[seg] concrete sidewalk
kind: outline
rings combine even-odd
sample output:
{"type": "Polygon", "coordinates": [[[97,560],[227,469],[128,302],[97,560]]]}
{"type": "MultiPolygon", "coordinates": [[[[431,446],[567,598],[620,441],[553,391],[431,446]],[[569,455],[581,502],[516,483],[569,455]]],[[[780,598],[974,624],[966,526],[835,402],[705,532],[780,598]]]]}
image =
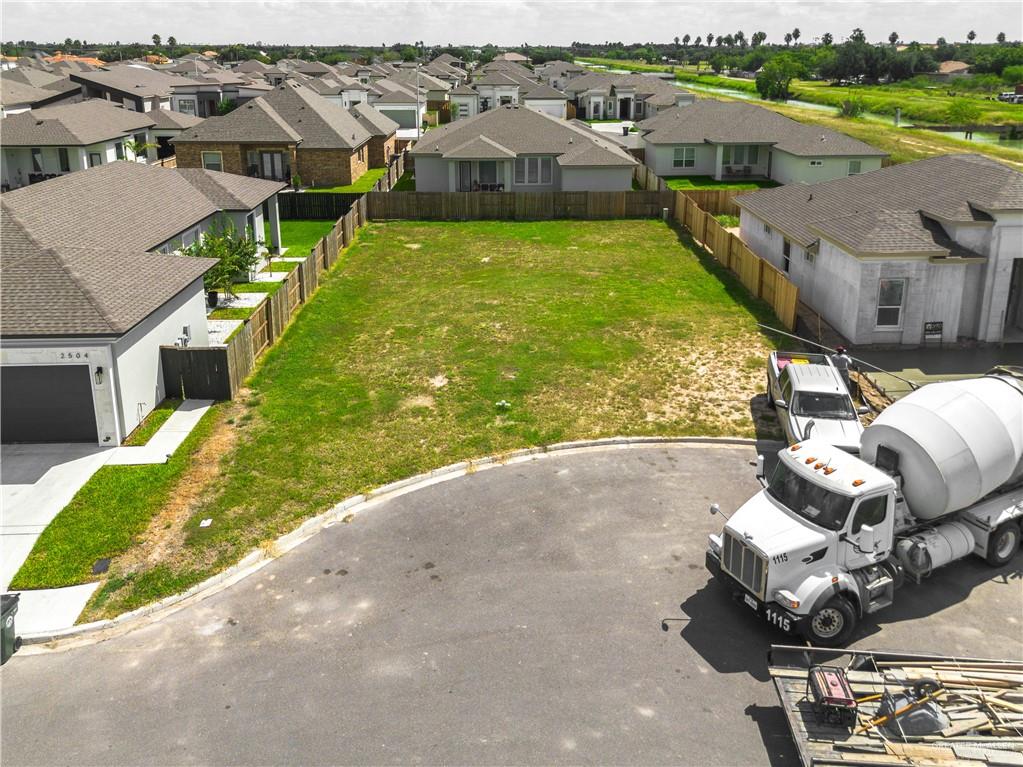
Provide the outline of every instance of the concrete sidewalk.
{"type": "MultiPolygon", "coordinates": [[[[104,465],[152,465],[164,463],[178,448],[212,404],[212,400],[187,399],[168,419],[144,446],[122,446],[113,448],[79,444],[7,445],[2,446],[2,468],[0,476],[2,491],[2,523],[0,527],[0,586],[6,593],[12,580],[29,555],[42,532],[92,476],[104,465]]],[[[17,624],[19,633],[34,633],[65,628],[73,624],[98,584],[92,583],[65,588],[22,591],[17,624]]]]}

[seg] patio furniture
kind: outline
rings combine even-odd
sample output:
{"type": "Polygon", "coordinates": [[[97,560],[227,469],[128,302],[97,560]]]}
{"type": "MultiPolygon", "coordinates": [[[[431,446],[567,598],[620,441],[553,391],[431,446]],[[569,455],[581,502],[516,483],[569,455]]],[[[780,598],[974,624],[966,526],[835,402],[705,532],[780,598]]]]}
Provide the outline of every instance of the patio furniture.
{"type": "Polygon", "coordinates": [[[743,172],[742,170],[743,176],[747,177],[751,175],[752,170],[751,166],[747,165],[743,167],[743,172]]]}

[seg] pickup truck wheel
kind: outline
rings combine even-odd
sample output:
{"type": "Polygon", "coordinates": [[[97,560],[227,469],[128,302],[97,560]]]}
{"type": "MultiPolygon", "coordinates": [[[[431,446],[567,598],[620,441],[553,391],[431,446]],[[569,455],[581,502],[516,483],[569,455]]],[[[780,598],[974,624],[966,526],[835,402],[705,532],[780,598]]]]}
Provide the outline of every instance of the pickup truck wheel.
{"type": "Polygon", "coordinates": [[[989,539],[986,560],[988,564],[997,567],[1008,563],[1019,552],[1021,532],[1020,527],[1014,522],[1005,522],[996,529],[989,539]]]}
{"type": "Polygon", "coordinates": [[[843,597],[836,596],[806,618],[803,622],[803,634],[808,641],[817,646],[835,647],[844,645],[855,629],[857,621],[856,612],[848,600],[843,597]]]}

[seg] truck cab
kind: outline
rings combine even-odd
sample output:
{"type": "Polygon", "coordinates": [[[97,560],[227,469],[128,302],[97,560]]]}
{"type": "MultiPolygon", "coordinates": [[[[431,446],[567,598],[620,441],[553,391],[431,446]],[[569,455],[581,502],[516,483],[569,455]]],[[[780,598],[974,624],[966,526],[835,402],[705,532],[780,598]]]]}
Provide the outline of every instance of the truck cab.
{"type": "Polygon", "coordinates": [[[849,636],[859,616],[890,604],[897,574],[887,561],[894,543],[896,484],[893,478],[846,452],[821,440],[807,440],[784,449],[765,487],[730,516],[720,535],[710,535],[706,567],[750,608],[784,631],[803,633],[819,644],[841,643],[849,636]]]}
{"type": "Polygon", "coordinates": [[[774,406],[787,441],[793,443],[812,438],[824,440],[848,452],[858,453],[863,428],[856,408],[841,374],[827,355],[778,351],[770,354],[768,362],[767,387],[769,403],[774,406]]]}

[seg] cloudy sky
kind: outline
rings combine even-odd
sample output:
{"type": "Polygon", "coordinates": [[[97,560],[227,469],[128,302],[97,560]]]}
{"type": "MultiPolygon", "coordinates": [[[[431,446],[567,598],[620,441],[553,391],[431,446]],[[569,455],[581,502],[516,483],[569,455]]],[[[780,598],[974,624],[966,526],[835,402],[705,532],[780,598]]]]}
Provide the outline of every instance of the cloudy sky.
{"type": "Polygon", "coordinates": [[[300,0],[296,2],[259,2],[255,0],[213,0],[206,2],[159,0],[106,1],[2,0],[3,40],[57,41],[70,37],[94,42],[147,41],[154,34],[176,37],[180,43],[201,42],[216,44],[239,42],[376,45],[418,40],[431,44],[567,44],[573,41],[667,41],[676,36],[765,31],[769,41],[779,41],[786,31],[798,26],[805,42],[829,31],[840,41],[855,27],[862,27],[870,40],[882,40],[896,30],[903,40],[934,41],[938,36],[961,41],[972,28],[980,41],[992,41],[1002,30],[1012,39],[1023,38],[1023,5],[1017,0],[850,2],[823,1],[724,2],[707,0],[697,3],[638,0],[554,0],[550,2],[523,0],[300,0]]]}

